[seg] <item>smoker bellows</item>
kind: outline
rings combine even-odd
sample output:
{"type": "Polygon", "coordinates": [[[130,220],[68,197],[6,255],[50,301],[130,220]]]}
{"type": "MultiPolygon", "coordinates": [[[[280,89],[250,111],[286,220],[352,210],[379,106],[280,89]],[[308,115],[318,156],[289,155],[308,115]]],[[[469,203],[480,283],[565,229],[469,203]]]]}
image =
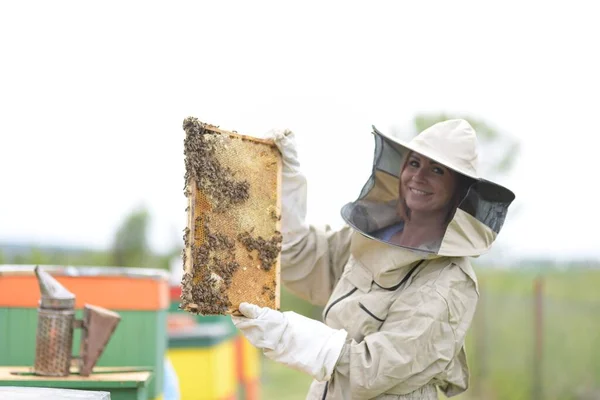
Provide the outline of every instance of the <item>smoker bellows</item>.
{"type": "Polygon", "coordinates": [[[236,313],[240,303],[245,301],[279,310],[279,279],[281,243],[280,216],[281,157],[273,141],[254,138],[223,130],[190,117],[184,120],[185,192],[188,199],[188,225],[184,234],[184,274],[182,280],[181,308],[193,313],[208,315],[236,313]]]}

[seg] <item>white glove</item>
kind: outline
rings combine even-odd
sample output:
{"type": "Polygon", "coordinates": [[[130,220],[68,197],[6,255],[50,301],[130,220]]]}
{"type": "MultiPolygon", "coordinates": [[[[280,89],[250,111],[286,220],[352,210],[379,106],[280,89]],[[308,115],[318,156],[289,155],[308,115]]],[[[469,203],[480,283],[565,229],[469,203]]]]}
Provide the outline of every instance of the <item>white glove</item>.
{"type": "Polygon", "coordinates": [[[300,165],[296,148],[295,137],[294,133],[289,130],[273,130],[267,133],[266,138],[274,140],[282,156],[282,200],[281,198],[282,210],[281,227],[283,240],[282,247],[282,252],[296,244],[307,235],[309,228],[305,221],[306,213],[307,185],[305,176],[300,170],[300,165]]]}
{"type": "Polygon", "coordinates": [[[281,312],[268,308],[246,303],[240,303],[239,310],[245,317],[232,316],[233,323],[254,346],[263,349],[264,354],[271,359],[307,373],[319,381],[325,381],[330,379],[345,342],[347,334],[346,330],[339,330],[331,328],[321,322],[307,318],[293,312],[281,312]]]}

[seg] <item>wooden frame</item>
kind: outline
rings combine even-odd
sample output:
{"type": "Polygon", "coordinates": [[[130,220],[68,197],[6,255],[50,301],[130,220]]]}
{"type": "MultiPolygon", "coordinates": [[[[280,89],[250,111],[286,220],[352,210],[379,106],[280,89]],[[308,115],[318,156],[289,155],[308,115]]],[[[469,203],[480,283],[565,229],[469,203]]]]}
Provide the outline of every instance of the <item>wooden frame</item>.
{"type": "Polygon", "coordinates": [[[274,142],[223,130],[190,117],[184,121],[186,166],[186,194],[188,198],[187,227],[184,237],[184,276],[182,280],[182,308],[190,312],[206,315],[223,314],[237,314],[239,304],[244,301],[276,309],[280,309],[281,187],[281,156],[274,142]]]}

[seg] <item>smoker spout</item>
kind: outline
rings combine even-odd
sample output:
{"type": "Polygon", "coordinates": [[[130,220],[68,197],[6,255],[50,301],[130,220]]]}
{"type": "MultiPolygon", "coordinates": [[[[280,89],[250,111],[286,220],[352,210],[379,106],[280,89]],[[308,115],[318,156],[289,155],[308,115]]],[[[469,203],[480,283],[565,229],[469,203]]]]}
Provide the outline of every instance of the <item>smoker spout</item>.
{"type": "Polygon", "coordinates": [[[47,272],[43,270],[37,265],[34,270],[38,280],[41,294],[40,307],[43,309],[54,309],[58,310],[63,309],[74,309],[75,305],[75,295],[69,291],[47,272]]]}

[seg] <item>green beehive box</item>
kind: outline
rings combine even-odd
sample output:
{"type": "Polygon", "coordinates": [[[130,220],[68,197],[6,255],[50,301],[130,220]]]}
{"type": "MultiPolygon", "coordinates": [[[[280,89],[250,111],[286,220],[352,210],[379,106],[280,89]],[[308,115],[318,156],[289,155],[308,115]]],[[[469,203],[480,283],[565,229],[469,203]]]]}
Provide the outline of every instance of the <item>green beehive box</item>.
{"type": "MultiPolygon", "coordinates": [[[[165,271],[153,269],[107,267],[65,267],[41,266],[44,270],[52,274],[63,286],[76,295],[76,318],[82,318],[82,310],[84,303],[103,307],[120,314],[121,320],[98,362],[96,366],[115,367],[146,367],[153,370],[153,376],[148,386],[148,399],[152,400],[161,397],[163,385],[164,360],[167,346],[167,315],[169,308],[169,292],[168,275],[165,271]]],[[[0,366],[34,366],[37,320],[37,310],[40,293],[38,284],[33,271],[34,266],[17,266],[1,265],[0,270],[0,366]]],[[[76,328],[74,337],[73,354],[78,355],[79,348],[80,330],[76,328]]]]}

